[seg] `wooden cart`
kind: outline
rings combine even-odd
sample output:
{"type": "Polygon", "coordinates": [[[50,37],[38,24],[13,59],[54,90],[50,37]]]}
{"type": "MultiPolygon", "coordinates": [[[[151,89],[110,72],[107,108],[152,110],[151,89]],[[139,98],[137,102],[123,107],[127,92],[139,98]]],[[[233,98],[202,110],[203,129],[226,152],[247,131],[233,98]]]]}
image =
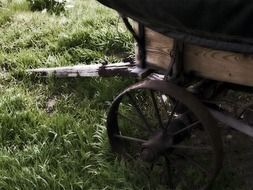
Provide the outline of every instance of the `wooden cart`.
{"type": "MultiPolygon", "coordinates": [[[[123,21],[136,39],[136,58],[134,62],[127,62],[114,64],[86,65],[58,68],[45,68],[30,70],[41,75],[53,75],[60,77],[129,76],[136,77],[141,81],[127,88],[115,98],[108,113],[107,122],[108,137],[113,151],[122,154],[124,158],[137,161],[141,160],[151,163],[152,167],[161,167],[161,162],[165,163],[162,167],[167,168],[168,181],[172,189],[209,189],[219,173],[223,162],[223,146],[219,127],[217,121],[227,124],[234,129],[253,138],[252,118],[253,114],[252,105],[250,104],[233,109],[238,111],[232,113],[227,109],[227,105],[216,101],[216,97],[228,89],[240,86],[241,89],[251,90],[253,86],[253,53],[247,52],[230,51],[223,47],[217,48],[211,44],[204,47],[202,42],[198,44],[178,37],[173,34],[169,36],[159,30],[155,31],[147,27],[149,24],[146,20],[138,19],[138,14],[134,15],[122,10],[120,5],[114,7],[111,3],[110,6],[138,21],[133,28],[127,18],[123,16],[123,21]],[[192,182],[193,174],[197,180],[192,182]]],[[[111,1],[100,1],[105,4],[111,1]]]]}

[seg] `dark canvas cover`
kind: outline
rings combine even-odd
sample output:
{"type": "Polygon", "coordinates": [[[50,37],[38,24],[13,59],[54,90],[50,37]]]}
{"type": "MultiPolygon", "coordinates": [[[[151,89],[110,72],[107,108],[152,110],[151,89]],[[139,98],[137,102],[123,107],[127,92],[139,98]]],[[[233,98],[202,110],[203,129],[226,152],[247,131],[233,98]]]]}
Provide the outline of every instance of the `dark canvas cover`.
{"type": "Polygon", "coordinates": [[[122,14],[144,24],[146,26],[165,35],[187,42],[211,48],[244,53],[253,53],[253,0],[97,0],[107,6],[116,10],[122,14]]]}

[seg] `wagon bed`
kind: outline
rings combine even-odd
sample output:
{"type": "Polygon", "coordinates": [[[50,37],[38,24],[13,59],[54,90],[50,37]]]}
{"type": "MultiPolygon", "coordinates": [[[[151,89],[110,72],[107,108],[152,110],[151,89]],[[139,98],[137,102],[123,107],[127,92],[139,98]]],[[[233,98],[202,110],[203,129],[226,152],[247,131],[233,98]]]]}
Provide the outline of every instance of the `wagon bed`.
{"type": "Polygon", "coordinates": [[[123,0],[119,1],[113,0],[98,0],[102,3],[118,11],[125,16],[145,25],[145,34],[146,62],[150,65],[163,70],[168,69],[170,62],[170,53],[173,47],[174,41],[182,41],[184,44],[184,72],[187,74],[192,74],[206,78],[249,86],[253,86],[253,79],[252,75],[253,67],[253,26],[252,24],[253,16],[252,12],[253,8],[253,2],[249,0],[210,0],[204,2],[200,0],[183,1],[167,0],[140,0],[136,1],[132,0],[123,0]]]}

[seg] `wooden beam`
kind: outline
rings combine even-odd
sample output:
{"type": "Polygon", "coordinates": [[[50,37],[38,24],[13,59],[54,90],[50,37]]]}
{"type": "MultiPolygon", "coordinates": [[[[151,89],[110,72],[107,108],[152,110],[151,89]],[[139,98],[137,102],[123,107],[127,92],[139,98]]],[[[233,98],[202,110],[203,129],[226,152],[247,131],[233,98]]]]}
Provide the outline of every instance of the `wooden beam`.
{"type": "Polygon", "coordinates": [[[61,67],[47,68],[43,68],[33,69],[27,70],[27,72],[33,74],[43,77],[47,77],[51,76],[60,78],[64,78],[85,77],[106,77],[121,76],[134,77],[143,78],[147,76],[150,72],[148,69],[141,69],[135,66],[136,65],[128,62],[127,63],[123,63],[107,64],[106,65],[100,64],[84,65],[80,65],[61,67]]]}

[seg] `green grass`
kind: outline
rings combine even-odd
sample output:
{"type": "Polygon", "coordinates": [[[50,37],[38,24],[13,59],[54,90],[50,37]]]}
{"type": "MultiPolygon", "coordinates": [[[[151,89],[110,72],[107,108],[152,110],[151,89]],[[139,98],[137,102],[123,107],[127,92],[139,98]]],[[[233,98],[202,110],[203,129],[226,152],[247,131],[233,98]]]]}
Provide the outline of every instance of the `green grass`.
{"type": "MultiPolygon", "coordinates": [[[[99,189],[110,190],[122,189],[126,190],[139,189],[167,189],[166,186],[158,185],[156,180],[149,181],[145,172],[137,171],[133,167],[128,167],[128,163],[117,159],[115,155],[110,152],[105,128],[106,114],[113,98],[128,85],[133,82],[128,79],[117,78],[109,79],[39,79],[26,75],[25,70],[30,68],[49,67],[78,64],[82,63],[89,64],[103,60],[114,62],[133,53],[132,37],[123,26],[116,13],[100,5],[93,0],[74,0],[75,5],[73,9],[69,9],[64,15],[57,16],[43,12],[30,12],[28,3],[24,0],[0,0],[0,132],[0,189],[26,189],[74,189],[95,190],[99,189]]],[[[223,189],[220,181],[215,189],[223,189]]]]}
{"type": "Polygon", "coordinates": [[[116,160],[115,156],[110,153],[105,128],[106,113],[109,105],[114,96],[130,82],[121,78],[109,79],[79,79],[67,80],[45,79],[36,79],[25,74],[25,69],[43,67],[49,67],[84,63],[89,64],[96,60],[118,61],[123,56],[131,54],[132,48],[132,37],[119,22],[117,14],[99,5],[93,0],[85,1],[75,1],[75,8],[70,10],[63,16],[56,16],[40,12],[30,12],[25,1],[2,2],[0,14],[0,146],[0,189],[117,189],[122,188],[131,190],[131,181],[126,180],[124,172],[124,164],[116,160]],[[55,101],[54,105],[49,106],[50,101],[55,101]]]}

